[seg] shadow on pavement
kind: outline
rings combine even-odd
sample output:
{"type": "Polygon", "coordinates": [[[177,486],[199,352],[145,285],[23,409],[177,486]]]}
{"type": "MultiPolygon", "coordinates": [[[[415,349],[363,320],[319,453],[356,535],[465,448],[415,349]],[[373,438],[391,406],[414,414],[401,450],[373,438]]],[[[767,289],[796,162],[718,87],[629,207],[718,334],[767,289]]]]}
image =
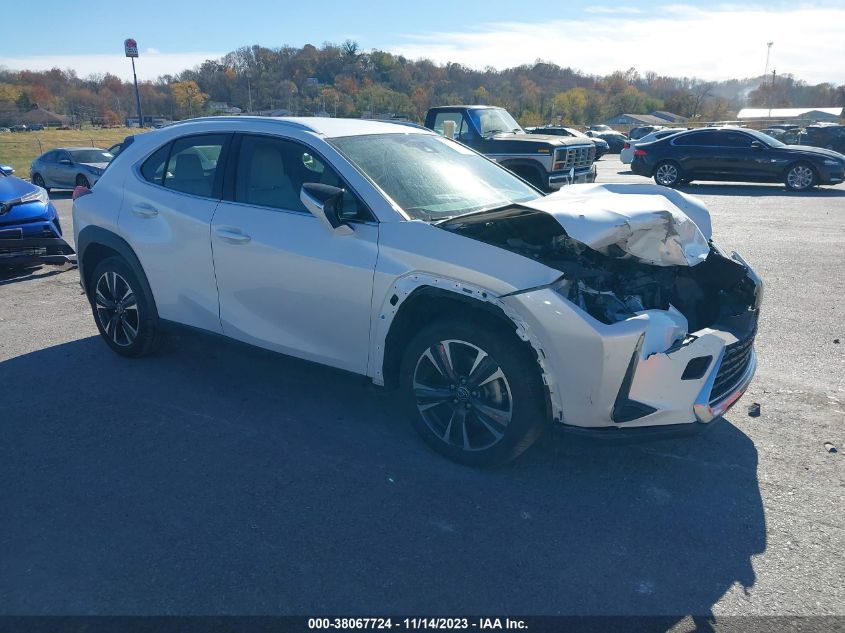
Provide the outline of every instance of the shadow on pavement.
{"type": "Polygon", "coordinates": [[[76,268],[75,264],[69,263],[56,265],[39,263],[16,267],[5,267],[0,263],[0,287],[14,283],[24,281],[30,281],[58,275],[76,268]]]}
{"type": "Polygon", "coordinates": [[[735,582],[749,588],[756,581],[750,558],[765,550],[765,520],[757,477],[757,451],[747,436],[727,421],[699,437],[624,445],[596,443],[551,433],[515,464],[495,470],[472,470],[450,463],[429,451],[398,412],[393,396],[367,386],[363,378],[190,332],[174,336],[160,355],[136,361],[116,357],[94,336],[0,362],[4,398],[0,418],[0,501],[4,516],[0,552],[0,606],[5,614],[458,614],[608,614],[705,615],[735,582]]]}
{"type": "Polygon", "coordinates": [[[759,197],[764,196],[798,198],[834,198],[845,197],[845,189],[824,186],[814,188],[808,191],[800,192],[795,192],[787,190],[784,185],[780,184],[755,185],[751,184],[741,184],[703,183],[693,182],[692,184],[679,187],[680,191],[691,194],[759,197]]]}

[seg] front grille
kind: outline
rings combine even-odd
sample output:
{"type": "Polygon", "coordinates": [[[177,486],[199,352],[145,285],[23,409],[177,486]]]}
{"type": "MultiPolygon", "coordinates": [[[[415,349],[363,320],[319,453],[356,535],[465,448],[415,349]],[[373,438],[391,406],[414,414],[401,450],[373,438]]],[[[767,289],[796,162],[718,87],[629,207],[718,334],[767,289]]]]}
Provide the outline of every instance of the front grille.
{"type": "Polygon", "coordinates": [[[595,145],[591,143],[589,146],[575,146],[560,148],[556,150],[554,171],[569,170],[574,167],[577,170],[589,168],[595,160],[595,145]]]}
{"type": "Polygon", "coordinates": [[[710,396],[710,403],[718,401],[737,385],[747,369],[752,357],[754,339],[756,332],[756,328],[749,336],[726,347],[710,396]]]}

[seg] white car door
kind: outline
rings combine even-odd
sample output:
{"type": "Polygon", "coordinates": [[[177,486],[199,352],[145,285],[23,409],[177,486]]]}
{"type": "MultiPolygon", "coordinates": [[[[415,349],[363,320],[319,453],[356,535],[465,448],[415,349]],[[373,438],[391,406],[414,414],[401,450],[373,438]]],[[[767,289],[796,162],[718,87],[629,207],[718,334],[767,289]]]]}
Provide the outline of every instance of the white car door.
{"type": "Polygon", "coordinates": [[[211,220],[220,197],[223,167],[221,157],[225,155],[225,148],[232,137],[232,133],[208,133],[182,137],[164,145],[151,155],[142,165],[139,173],[130,174],[124,182],[124,198],[119,220],[119,228],[138,256],[152,289],[160,318],[220,333],[219,308],[209,234],[211,220]]]}
{"type": "Polygon", "coordinates": [[[284,353],[363,374],[367,368],[373,277],[378,251],[378,226],[365,206],[313,149],[297,141],[272,136],[244,135],[236,139],[234,160],[230,161],[233,182],[213,216],[211,236],[223,332],[228,336],[284,353]],[[299,197],[304,182],[319,182],[345,188],[344,215],[354,229],[348,236],[334,233],[304,208],[299,197]]]}

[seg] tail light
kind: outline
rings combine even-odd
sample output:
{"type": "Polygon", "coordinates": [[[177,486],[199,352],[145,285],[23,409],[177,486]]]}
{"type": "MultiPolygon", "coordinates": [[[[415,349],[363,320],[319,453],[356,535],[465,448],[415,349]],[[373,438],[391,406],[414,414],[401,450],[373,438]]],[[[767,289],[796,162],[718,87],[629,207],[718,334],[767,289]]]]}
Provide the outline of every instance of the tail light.
{"type": "Polygon", "coordinates": [[[640,149],[635,149],[634,154],[635,158],[637,156],[646,156],[647,154],[646,150],[640,149]]]}
{"type": "Polygon", "coordinates": [[[624,149],[630,149],[630,143],[626,142],[625,142],[623,146],[624,149]]]}
{"type": "Polygon", "coordinates": [[[75,200],[85,195],[92,193],[88,187],[82,186],[76,186],[73,191],[72,196],[72,200],[75,200]]]}

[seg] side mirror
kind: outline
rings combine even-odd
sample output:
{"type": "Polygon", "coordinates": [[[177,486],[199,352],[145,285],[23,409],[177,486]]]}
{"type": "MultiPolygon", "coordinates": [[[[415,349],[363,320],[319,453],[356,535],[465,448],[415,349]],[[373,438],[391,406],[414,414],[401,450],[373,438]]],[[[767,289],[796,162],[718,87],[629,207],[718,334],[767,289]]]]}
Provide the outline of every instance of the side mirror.
{"type": "Polygon", "coordinates": [[[759,141],[754,140],[756,141],[752,141],[751,146],[752,149],[761,150],[765,148],[764,144],[759,141]]]}
{"type": "Polygon", "coordinates": [[[71,160],[66,158],[63,158],[58,160],[58,163],[64,165],[71,165],[73,164],[71,160]]]}
{"type": "Polygon", "coordinates": [[[328,228],[333,232],[339,235],[349,235],[353,233],[352,228],[340,219],[340,210],[344,189],[319,183],[304,183],[301,189],[300,199],[304,206],[328,228]]]}
{"type": "Polygon", "coordinates": [[[15,173],[15,172],[14,168],[8,165],[0,165],[0,172],[1,172],[6,176],[10,176],[15,173]]]}

